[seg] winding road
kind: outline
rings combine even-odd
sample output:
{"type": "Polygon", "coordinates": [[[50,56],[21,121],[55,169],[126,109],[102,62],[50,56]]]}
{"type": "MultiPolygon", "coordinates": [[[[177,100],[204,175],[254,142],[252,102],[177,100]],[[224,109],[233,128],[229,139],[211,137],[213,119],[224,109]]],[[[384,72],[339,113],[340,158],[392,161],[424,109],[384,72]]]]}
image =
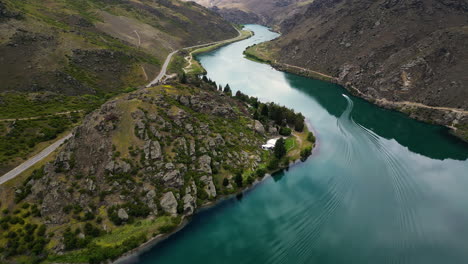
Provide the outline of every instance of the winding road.
{"type": "MultiPolygon", "coordinates": [[[[49,155],[60,146],[63,142],[71,137],[72,133],[70,133],[61,138],[46,148],[36,155],[21,164],[12,170],[0,177],[0,185],[16,177],[49,155]]],[[[175,50],[168,55],[166,59],[160,72],[155,79],[150,82],[146,87],[150,87],[159,83],[166,74],[167,68],[174,54],[175,54],[180,50],[175,50]]],[[[236,28],[239,34],[237,37],[225,40],[219,41],[196,45],[188,47],[182,48],[184,50],[212,45],[234,41],[240,38],[242,35],[241,31],[236,28]]],[[[135,33],[139,36],[136,30],[135,33]]]]}
{"type": "MultiPolygon", "coordinates": [[[[157,84],[166,76],[167,68],[174,54],[175,54],[180,50],[175,50],[168,55],[164,63],[160,72],[155,79],[153,79],[150,83],[146,85],[146,89],[157,84]]],[[[218,41],[202,44],[186,47],[181,49],[181,50],[185,50],[194,48],[198,48],[224,43],[231,42],[241,38],[242,34],[241,31],[236,28],[235,28],[238,32],[238,36],[235,37],[230,39],[218,41]]]]}

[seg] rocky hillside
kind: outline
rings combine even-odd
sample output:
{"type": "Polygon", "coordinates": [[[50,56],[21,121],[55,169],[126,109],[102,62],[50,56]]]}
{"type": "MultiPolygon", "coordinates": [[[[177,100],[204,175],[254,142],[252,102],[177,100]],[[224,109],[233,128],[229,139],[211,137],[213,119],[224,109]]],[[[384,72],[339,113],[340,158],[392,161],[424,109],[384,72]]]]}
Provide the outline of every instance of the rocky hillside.
{"type": "Polygon", "coordinates": [[[468,76],[466,72],[468,65],[468,3],[464,0],[412,0],[408,1],[392,0],[317,0],[310,5],[305,13],[296,15],[284,21],[281,25],[282,36],[268,45],[275,53],[270,60],[285,64],[290,64],[336,77],[338,82],[353,90],[357,94],[381,105],[400,110],[420,119],[450,126],[461,127],[468,123],[468,76]]]}
{"type": "Polygon", "coordinates": [[[175,83],[141,90],[111,100],[85,118],[83,124],[76,128],[73,136],[50,161],[30,174],[22,176],[14,182],[0,186],[1,209],[0,218],[0,261],[14,261],[18,258],[40,261],[45,260],[61,263],[86,262],[97,263],[106,259],[113,259],[157,235],[170,232],[180,224],[182,218],[192,215],[197,209],[224,195],[235,193],[270,171],[289,163],[289,158],[296,159],[296,151],[301,151],[302,158],[310,155],[312,141],[304,125],[304,116],[278,106],[262,104],[241,94],[231,98],[229,88],[224,93],[216,90],[216,84],[196,78],[193,85],[175,83]],[[291,132],[286,123],[293,123],[292,127],[304,132],[295,132],[288,140],[304,137],[291,145],[296,147],[287,154],[261,150],[268,138],[291,132]],[[269,113],[278,117],[280,125],[262,114],[269,113]],[[281,117],[280,109],[285,111],[285,118],[281,117]]]}
{"type": "Polygon", "coordinates": [[[114,1],[110,0],[0,0],[0,77],[1,83],[0,92],[11,91],[33,92],[48,91],[69,95],[84,94],[105,94],[144,84],[156,76],[167,54],[173,50],[182,47],[230,38],[237,35],[237,31],[217,14],[194,3],[188,3],[177,0],[162,0],[158,1],[146,0],[135,1],[129,0],[114,1]]]}
{"type": "Polygon", "coordinates": [[[0,0],[0,174],[2,175],[47,146],[62,133],[67,131],[81,120],[82,114],[94,109],[114,95],[124,92],[128,92],[147,84],[157,76],[166,57],[173,49],[235,37],[239,33],[218,14],[194,3],[187,3],[176,0],[138,0],[0,0]],[[79,118],[74,117],[64,121],[65,114],[73,111],[80,113],[79,118]]]}
{"type": "Polygon", "coordinates": [[[305,6],[313,2],[313,0],[194,0],[198,3],[214,10],[220,14],[229,21],[240,24],[253,24],[251,23],[275,26],[285,19],[297,13],[301,13],[305,6]]]}

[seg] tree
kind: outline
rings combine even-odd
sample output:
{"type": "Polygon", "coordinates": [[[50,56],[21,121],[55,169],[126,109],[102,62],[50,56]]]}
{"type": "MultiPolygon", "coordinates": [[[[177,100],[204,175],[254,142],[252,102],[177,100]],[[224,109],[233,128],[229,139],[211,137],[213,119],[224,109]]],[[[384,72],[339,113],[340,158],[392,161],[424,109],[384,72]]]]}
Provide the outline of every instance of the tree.
{"type": "Polygon", "coordinates": [[[290,136],[292,131],[291,130],[290,128],[286,127],[281,127],[279,131],[279,134],[285,136],[290,136]]]}
{"type": "Polygon", "coordinates": [[[243,186],[243,183],[242,172],[237,172],[235,178],[235,180],[234,178],[236,184],[239,188],[243,186]]]}
{"type": "Polygon", "coordinates": [[[229,94],[227,95],[232,95],[232,91],[229,85],[230,84],[226,84],[225,88],[224,89],[224,93],[229,94]]]}
{"type": "Polygon", "coordinates": [[[253,115],[253,119],[257,120],[261,119],[260,118],[259,114],[257,110],[255,110],[253,115]]]}
{"type": "Polygon", "coordinates": [[[220,83],[218,89],[221,93],[223,90],[223,89],[220,83]]]}
{"type": "Polygon", "coordinates": [[[181,77],[180,81],[182,84],[186,84],[187,82],[187,77],[185,73],[186,72],[183,72],[181,77]]]}
{"type": "Polygon", "coordinates": [[[308,147],[307,147],[301,151],[300,156],[301,154],[301,160],[304,161],[312,154],[312,147],[310,146],[308,147]]]}
{"type": "Polygon", "coordinates": [[[280,159],[285,156],[286,152],[285,144],[285,140],[283,138],[279,138],[281,139],[278,139],[275,145],[274,150],[274,155],[279,159],[280,159]]]}
{"type": "Polygon", "coordinates": [[[225,186],[225,187],[229,185],[229,180],[226,178],[224,178],[223,181],[223,186],[225,186]]]}
{"type": "Polygon", "coordinates": [[[307,140],[311,142],[311,143],[315,143],[316,139],[313,133],[311,132],[309,132],[307,138],[307,140]]]}
{"type": "Polygon", "coordinates": [[[202,80],[205,82],[209,82],[209,81],[206,75],[203,75],[202,80]]]}
{"type": "Polygon", "coordinates": [[[304,128],[304,118],[300,113],[296,118],[294,126],[294,129],[299,132],[302,132],[304,128]]]}
{"type": "Polygon", "coordinates": [[[266,104],[262,104],[261,113],[262,116],[268,117],[269,110],[267,105],[266,104]]]}

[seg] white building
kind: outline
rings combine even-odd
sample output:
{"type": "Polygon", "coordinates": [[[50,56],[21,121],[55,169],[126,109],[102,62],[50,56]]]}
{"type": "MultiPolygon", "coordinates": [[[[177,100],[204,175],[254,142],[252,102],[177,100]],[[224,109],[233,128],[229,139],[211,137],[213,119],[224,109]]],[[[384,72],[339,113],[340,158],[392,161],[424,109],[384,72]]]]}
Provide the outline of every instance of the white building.
{"type": "Polygon", "coordinates": [[[270,150],[274,148],[276,143],[279,138],[275,138],[277,139],[272,139],[268,140],[266,144],[262,145],[262,149],[266,150],[270,150]]]}

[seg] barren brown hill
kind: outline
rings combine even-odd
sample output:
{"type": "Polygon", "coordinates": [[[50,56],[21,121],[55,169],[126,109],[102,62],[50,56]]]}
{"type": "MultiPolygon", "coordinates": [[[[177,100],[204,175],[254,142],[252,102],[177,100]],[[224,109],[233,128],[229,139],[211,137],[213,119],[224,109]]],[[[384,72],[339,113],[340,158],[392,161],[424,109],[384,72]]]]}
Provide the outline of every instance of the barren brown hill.
{"type": "Polygon", "coordinates": [[[237,31],[218,14],[194,3],[189,3],[176,0],[140,1],[123,0],[119,1],[107,0],[0,0],[0,77],[1,83],[0,92],[11,91],[51,91],[63,94],[106,93],[137,86],[147,83],[147,79],[156,76],[167,54],[176,49],[187,46],[236,37],[237,31]]]}
{"type": "Polygon", "coordinates": [[[293,15],[302,11],[304,7],[313,2],[313,0],[193,0],[196,2],[204,6],[212,9],[221,14],[223,17],[232,22],[242,24],[254,23],[272,26],[275,26],[285,19],[293,15]]]}
{"type": "Polygon", "coordinates": [[[270,59],[278,63],[289,64],[319,72],[336,77],[338,82],[348,87],[359,95],[377,103],[406,112],[416,118],[450,126],[464,127],[468,120],[465,114],[468,107],[468,76],[466,72],[468,67],[468,3],[463,0],[434,0],[418,1],[380,0],[376,1],[362,0],[317,0],[302,14],[298,14],[284,21],[281,25],[282,37],[266,45],[275,53],[270,59]],[[413,102],[418,104],[401,106],[400,102],[413,102]],[[443,110],[439,107],[454,109],[453,111],[443,110]],[[426,107],[415,107],[422,104],[426,107]]]}

